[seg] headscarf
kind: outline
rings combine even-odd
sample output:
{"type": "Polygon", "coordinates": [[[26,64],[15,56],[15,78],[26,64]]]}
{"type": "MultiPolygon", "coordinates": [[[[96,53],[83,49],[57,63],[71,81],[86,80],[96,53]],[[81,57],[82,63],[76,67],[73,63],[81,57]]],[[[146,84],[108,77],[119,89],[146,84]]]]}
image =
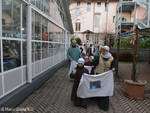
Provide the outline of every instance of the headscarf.
{"type": "Polygon", "coordinates": [[[105,55],[103,54],[101,54],[102,57],[107,59],[111,57],[112,56],[110,52],[109,51],[110,50],[109,46],[103,46],[102,48],[108,51],[106,53],[105,55]]]}
{"type": "Polygon", "coordinates": [[[80,63],[84,65],[85,61],[83,58],[79,58],[78,61],[78,63],[80,63]]]}

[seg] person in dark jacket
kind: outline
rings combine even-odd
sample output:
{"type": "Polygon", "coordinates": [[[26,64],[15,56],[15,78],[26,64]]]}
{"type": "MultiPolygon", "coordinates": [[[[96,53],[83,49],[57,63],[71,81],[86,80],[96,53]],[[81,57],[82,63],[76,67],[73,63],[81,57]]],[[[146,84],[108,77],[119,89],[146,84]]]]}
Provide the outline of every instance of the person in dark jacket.
{"type": "Polygon", "coordinates": [[[73,101],[75,106],[80,106],[86,108],[87,107],[86,102],[86,100],[81,98],[77,96],[77,91],[80,81],[81,78],[83,73],[87,73],[88,75],[88,71],[85,67],[84,69],[84,62],[85,62],[83,58],[80,58],[78,61],[77,67],[75,68],[71,74],[71,76],[74,76],[74,82],[71,95],[71,101],[73,101]]]}

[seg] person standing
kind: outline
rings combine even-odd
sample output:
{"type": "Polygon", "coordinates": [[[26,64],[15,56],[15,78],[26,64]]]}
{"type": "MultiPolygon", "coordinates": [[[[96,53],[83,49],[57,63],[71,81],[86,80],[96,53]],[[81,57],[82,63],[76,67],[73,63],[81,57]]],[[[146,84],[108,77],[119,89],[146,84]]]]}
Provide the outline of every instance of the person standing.
{"type": "Polygon", "coordinates": [[[83,99],[77,96],[77,91],[80,81],[81,78],[83,73],[87,73],[88,74],[89,73],[87,69],[85,67],[84,69],[84,64],[85,62],[83,58],[80,58],[78,61],[77,67],[74,69],[73,70],[71,74],[71,76],[74,76],[74,83],[72,89],[71,97],[71,101],[73,101],[75,106],[80,106],[86,108],[87,106],[85,100],[86,99],[83,99]]]}
{"type": "MultiPolygon", "coordinates": [[[[99,56],[99,57],[98,61],[95,61],[99,63],[98,64],[95,71],[96,74],[104,73],[105,72],[111,70],[114,72],[115,70],[115,64],[114,59],[110,52],[109,51],[109,47],[107,46],[105,46],[101,48],[102,52],[99,56]]],[[[107,97],[98,97],[96,98],[99,108],[105,110],[103,111],[108,111],[109,107],[109,96],[105,96],[107,97]]]]}
{"type": "Polygon", "coordinates": [[[76,43],[76,40],[72,40],[72,45],[71,46],[67,51],[67,59],[68,57],[69,61],[73,61],[73,60],[77,62],[79,58],[83,57],[82,56],[79,48],[76,43]]]}

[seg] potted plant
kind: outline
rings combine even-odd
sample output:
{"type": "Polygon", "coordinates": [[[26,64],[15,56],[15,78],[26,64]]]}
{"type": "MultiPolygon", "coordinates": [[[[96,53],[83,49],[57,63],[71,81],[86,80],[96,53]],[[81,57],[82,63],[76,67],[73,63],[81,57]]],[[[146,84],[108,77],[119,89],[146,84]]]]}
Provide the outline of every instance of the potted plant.
{"type": "Polygon", "coordinates": [[[133,66],[131,80],[125,80],[125,96],[130,98],[132,99],[139,100],[143,100],[144,98],[144,89],[147,82],[145,80],[143,81],[137,80],[136,71],[137,60],[138,52],[138,43],[139,39],[138,34],[138,29],[136,26],[135,32],[136,36],[136,40],[134,42],[134,49],[133,62],[133,66]]]}

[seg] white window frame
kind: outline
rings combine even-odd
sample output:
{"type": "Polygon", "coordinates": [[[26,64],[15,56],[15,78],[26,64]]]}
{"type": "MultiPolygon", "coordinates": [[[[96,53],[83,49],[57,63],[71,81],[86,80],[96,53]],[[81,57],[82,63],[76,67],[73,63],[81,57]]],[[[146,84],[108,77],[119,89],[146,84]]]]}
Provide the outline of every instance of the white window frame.
{"type": "MultiPolygon", "coordinates": [[[[65,32],[64,33],[62,32],[63,36],[62,34],[61,39],[64,35],[66,41],[68,42],[60,42],[48,41],[44,41],[32,40],[32,34],[30,34],[31,38],[30,36],[30,42],[39,42],[43,43],[44,42],[48,43],[48,48],[50,43],[57,44],[61,44],[59,45],[63,44],[66,45],[70,40],[69,39],[67,35],[68,32],[67,29],[60,25],[59,24],[58,22],[53,19],[49,16],[45,14],[29,2],[30,1],[25,0],[21,0],[21,7],[20,12],[21,12],[20,16],[21,14],[20,28],[21,38],[6,37],[2,37],[2,0],[0,0],[0,38],[1,44],[0,42],[1,49],[0,47],[1,51],[1,71],[0,76],[2,76],[2,86],[3,90],[2,94],[4,95],[0,96],[0,98],[1,98],[6,95],[15,90],[24,84],[26,83],[24,82],[23,81],[23,69],[27,67],[27,63],[26,65],[23,65],[23,42],[28,40],[23,38],[22,37],[22,30],[21,30],[23,25],[22,24],[22,14],[23,16],[22,11],[23,7],[22,7],[24,3],[28,5],[31,9],[31,11],[33,10],[35,11],[42,16],[48,20],[48,22],[50,22],[61,29],[61,30],[65,32]],[[3,40],[9,40],[20,41],[21,43],[21,66],[8,70],[4,72],[3,65],[3,43],[2,45],[3,40]],[[4,80],[4,76],[2,75],[15,71],[19,69],[22,69],[22,77],[21,84],[20,84],[14,88],[9,90],[8,92],[5,92],[4,80]]],[[[38,75],[42,73],[47,70],[48,68],[49,70],[51,66],[46,69],[46,70],[42,70],[42,72],[38,73],[38,75]]],[[[61,53],[60,52],[58,58],[62,57],[61,56],[61,53]]],[[[67,45],[67,47],[65,46],[65,51],[68,47],[67,45]]],[[[32,18],[32,14],[30,18],[31,20],[32,18]]],[[[32,23],[30,26],[32,27],[32,23]]],[[[41,59],[42,61],[45,59],[41,59]]],[[[32,65],[32,61],[31,59],[31,63],[32,65]]],[[[51,65],[53,66],[56,64],[51,65]]],[[[49,26],[48,29],[50,29],[49,26]]],[[[28,34],[28,29],[27,32],[28,34]]],[[[32,49],[31,47],[30,50],[32,49]]],[[[54,57],[53,60],[55,59],[54,57]]],[[[49,38],[48,39],[49,41],[49,38]]],[[[32,48],[32,45],[31,46],[32,48]]],[[[42,47],[41,48],[42,50],[42,47]]]]}

